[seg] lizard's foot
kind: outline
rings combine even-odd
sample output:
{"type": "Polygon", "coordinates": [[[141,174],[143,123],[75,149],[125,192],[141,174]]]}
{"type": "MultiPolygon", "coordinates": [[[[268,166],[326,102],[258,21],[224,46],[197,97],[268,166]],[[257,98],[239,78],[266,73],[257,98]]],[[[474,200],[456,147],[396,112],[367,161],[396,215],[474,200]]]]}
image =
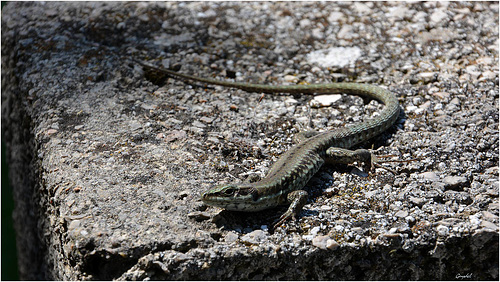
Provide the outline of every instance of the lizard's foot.
{"type": "Polygon", "coordinates": [[[301,211],[303,207],[307,202],[308,194],[306,191],[302,190],[297,190],[290,193],[289,193],[287,197],[287,201],[291,203],[289,207],[285,213],[276,221],[273,223],[273,227],[271,228],[274,230],[278,227],[282,225],[285,221],[291,218],[295,219],[295,216],[301,211]]]}

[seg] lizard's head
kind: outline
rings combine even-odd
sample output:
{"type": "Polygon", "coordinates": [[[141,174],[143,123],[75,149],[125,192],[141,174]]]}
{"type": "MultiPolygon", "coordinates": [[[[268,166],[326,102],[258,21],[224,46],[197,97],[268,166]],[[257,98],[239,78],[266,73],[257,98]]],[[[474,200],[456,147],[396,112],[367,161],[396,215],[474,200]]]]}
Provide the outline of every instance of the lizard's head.
{"type": "Polygon", "coordinates": [[[258,190],[249,183],[241,183],[239,184],[224,184],[215,186],[203,194],[202,195],[202,200],[205,204],[218,207],[224,208],[228,210],[239,211],[253,211],[258,210],[255,204],[259,198],[258,190]]]}

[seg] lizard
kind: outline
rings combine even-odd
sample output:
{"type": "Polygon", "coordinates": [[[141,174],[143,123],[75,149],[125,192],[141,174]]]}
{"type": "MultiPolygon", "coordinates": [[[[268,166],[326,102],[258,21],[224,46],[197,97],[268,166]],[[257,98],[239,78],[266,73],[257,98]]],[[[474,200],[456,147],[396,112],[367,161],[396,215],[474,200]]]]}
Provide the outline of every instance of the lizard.
{"type": "Polygon", "coordinates": [[[198,77],[150,65],[143,62],[137,61],[141,66],[164,74],[175,79],[199,82],[207,84],[241,89],[247,92],[305,94],[309,95],[341,93],[360,96],[369,99],[374,99],[384,104],[384,108],[379,115],[371,119],[341,128],[324,132],[308,131],[300,133],[298,137],[299,143],[288,150],[273,164],[265,177],[255,182],[230,183],[217,185],[202,194],[201,199],[205,204],[226,209],[232,211],[258,211],[282,205],[289,204],[288,209],[272,225],[273,230],[280,226],[287,220],[296,216],[307,202],[308,194],[303,188],[325,162],[332,163],[349,164],[355,162],[363,162],[368,170],[377,164],[378,160],[369,150],[364,149],[350,150],[355,145],[370,139],[382,133],[394,124],[399,115],[400,109],[398,99],[392,92],[375,85],[356,83],[334,83],[299,85],[272,85],[232,82],[198,77]]]}

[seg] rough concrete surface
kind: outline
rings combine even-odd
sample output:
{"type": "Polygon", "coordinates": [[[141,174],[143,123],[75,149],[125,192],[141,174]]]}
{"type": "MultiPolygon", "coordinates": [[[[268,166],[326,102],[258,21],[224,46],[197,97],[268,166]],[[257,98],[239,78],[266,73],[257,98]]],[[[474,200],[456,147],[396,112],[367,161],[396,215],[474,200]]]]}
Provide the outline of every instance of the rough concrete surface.
{"type": "Polygon", "coordinates": [[[22,279],[68,279],[72,280],[135,279],[270,279],[387,280],[399,279],[498,280],[499,183],[498,178],[498,2],[203,2],[106,3],[98,2],[8,2],[2,10],[2,138],[6,141],[16,204],[15,213],[20,270],[22,279]],[[178,66],[181,72],[206,77],[267,84],[322,83],[341,80],[377,84],[394,92],[400,100],[402,113],[394,127],[361,146],[403,162],[383,163],[397,174],[379,168],[367,175],[359,166],[326,166],[305,186],[311,196],[303,212],[271,233],[267,227],[284,211],[284,207],[256,213],[229,212],[204,205],[199,199],[200,194],[215,184],[245,180],[249,176],[262,177],[274,160],[291,146],[296,132],[340,127],[375,116],[383,105],[339,94],[328,101],[297,95],[270,95],[178,82],[144,70],[129,58],[136,58],[163,67],[178,66]]]}

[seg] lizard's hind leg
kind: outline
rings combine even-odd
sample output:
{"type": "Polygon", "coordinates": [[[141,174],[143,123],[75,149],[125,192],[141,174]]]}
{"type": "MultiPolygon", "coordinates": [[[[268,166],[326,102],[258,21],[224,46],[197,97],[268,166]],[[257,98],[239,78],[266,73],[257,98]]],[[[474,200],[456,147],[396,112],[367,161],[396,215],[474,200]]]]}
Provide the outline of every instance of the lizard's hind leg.
{"type": "Polygon", "coordinates": [[[331,147],[326,150],[326,162],[330,164],[345,164],[347,165],[352,164],[355,162],[362,162],[365,172],[369,172],[375,167],[382,168],[387,170],[396,175],[396,172],[386,167],[380,165],[380,163],[385,161],[380,161],[378,157],[370,152],[369,150],[365,149],[350,150],[348,149],[333,147],[331,147]]]}

